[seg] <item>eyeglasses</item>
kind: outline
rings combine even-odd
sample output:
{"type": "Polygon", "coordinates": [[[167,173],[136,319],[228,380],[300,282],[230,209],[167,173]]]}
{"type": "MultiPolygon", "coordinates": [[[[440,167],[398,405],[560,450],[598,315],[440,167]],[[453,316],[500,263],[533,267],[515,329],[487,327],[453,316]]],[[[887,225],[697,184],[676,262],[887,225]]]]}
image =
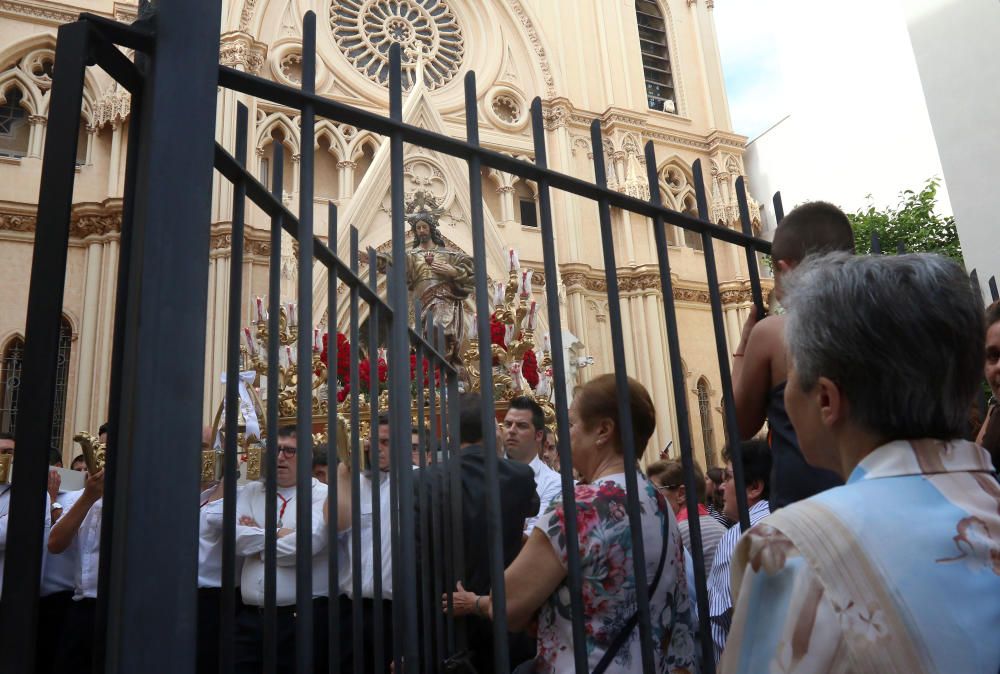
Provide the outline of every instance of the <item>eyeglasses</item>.
{"type": "Polygon", "coordinates": [[[675,484],[671,485],[666,485],[658,486],[655,488],[661,491],[675,490],[684,485],[681,484],[675,484]]]}
{"type": "Polygon", "coordinates": [[[727,469],[722,472],[723,482],[726,482],[734,479],[734,476],[732,471],[727,469]]]}
{"type": "Polygon", "coordinates": [[[293,446],[279,446],[278,453],[283,453],[289,457],[294,457],[297,452],[297,447],[293,446]]]}

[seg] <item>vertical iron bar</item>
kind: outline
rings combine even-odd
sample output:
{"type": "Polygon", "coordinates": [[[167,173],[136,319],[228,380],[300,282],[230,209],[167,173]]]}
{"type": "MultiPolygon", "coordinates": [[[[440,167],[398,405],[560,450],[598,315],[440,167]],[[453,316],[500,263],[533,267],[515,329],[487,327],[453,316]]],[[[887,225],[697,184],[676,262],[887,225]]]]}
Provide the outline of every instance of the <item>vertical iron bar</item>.
{"type": "MultiPolygon", "coordinates": [[[[404,152],[402,133],[392,132],[390,141],[391,175],[392,264],[388,276],[388,298],[393,311],[389,350],[390,416],[394,430],[407,427],[410,404],[408,370],[408,294],[404,261],[406,257],[403,172],[404,152]]],[[[394,565],[394,609],[401,600],[399,617],[404,634],[394,634],[394,641],[403,644],[402,652],[407,662],[418,662],[417,637],[417,615],[415,599],[415,542],[413,481],[412,470],[402,470],[407,452],[408,442],[401,432],[393,432],[391,438],[393,464],[396,468],[393,478],[398,500],[398,510],[393,508],[394,525],[398,524],[400,549],[393,552],[394,557],[404,563],[394,565]]],[[[390,118],[402,122],[401,46],[396,42],[390,49],[390,118]]]]}
{"type": "MultiPolygon", "coordinates": [[[[219,647],[219,674],[225,674],[233,670],[235,659],[235,536],[236,520],[238,427],[240,368],[241,363],[240,354],[243,283],[244,223],[246,200],[246,185],[242,180],[234,185],[231,245],[227,359],[225,436],[224,459],[222,560],[219,647]]],[[[248,129],[248,108],[242,103],[237,103],[236,158],[244,169],[247,163],[248,129]]]]}
{"type": "MultiPolygon", "coordinates": [[[[709,609],[700,518],[691,514],[698,513],[698,487],[695,483],[693,449],[686,389],[682,363],[665,224],[662,217],[654,219],[653,230],[659,265],[660,283],[664,309],[671,374],[681,459],[685,480],[691,549],[693,559],[700,634],[710,635],[709,609]]],[[[647,174],[652,204],[662,207],[657,171],[657,163],[653,142],[649,141],[645,148],[647,174]]],[[[706,637],[701,639],[703,674],[715,674],[715,664],[712,640],[706,637]]]]}
{"type": "MultiPolygon", "coordinates": [[[[359,371],[359,349],[360,331],[358,286],[350,285],[350,354],[351,438],[352,488],[351,492],[352,514],[351,533],[352,549],[352,655],[355,674],[367,674],[364,668],[363,605],[363,579],[361,541],[361,509],[360,477],[362,466],[360,443],[360,401],[361,385],[359,371]]],[[[350,230],[350,270],[357,276],[359,268],[358,229],[352,224],[350,230]]],[[[377,424],[377,420],[369,416],[369,424],[377,424]]],[[[369,264],[375,264],[374,260],[369,260],[369,264]]]]}
{"type": "Polygon", "coordinates": [[[421,449],[418,460],[420,474],[418,499],[421,516],[418,523],[420,538],[420,592],[423,666],[425,672],[433,671],[433,646],[432,636],[433,614],[435,603],[429,579],[433,569],[431,553],[432,545],[428,522],[434,515],[429,506],[428,483],[429,479],[433,479],[432,472],[426,470],[426,462],[423,449],[428,444],[424,417],[425,403],[422,376],[424,361],[424,343],[430,331],[432,313],[424,317],[420,300],[414,299],[414,326],[419,338],[416,343],[414,373],[416,384],[416,400],[418,439],[418,444],[421,449]]]}
{"type": "Polygon", "coordinates": [[[896,247],[898,255],[903,255],[907,253],[905,242],[899,240],[896,247]]]}
{"type": "Polygon", "coordinates": [[[449,404],[448,413],[449,442],[451,461],[448,475],[450,491],[452,498],[450,513],[453,533],[451,555],[453,570],[447,587],[449,618],[455,626],[455,646],[451,652],[464,651],[467,647],[467,638],[465,621],[455,621],[453,617],[453,593],[457,576],[464,573],[463,495],[461,482],[460,417],[460,402],[457,370],[446,374],[448,381],[447,399],[449,404]]]}
{"type": "MultiPolygon", "coordinates": [[[[750,525],[742,461],[741,436],[736,416],[728,349],[726,338],[714,249],[714,241],[709,231],[705,230],[702,234],[707,281],[710,299],[723,398],[724,413],[726,417],[726,430],[732,464],[741,532],[747,530],[750,525]]],[[[704,222],[710,222],[704,180],[700,160],[695,160],[692,166],[699,216],[704,222]]]]}
{"type": "MultiPolygon", "coordinates": [[[[368,335],[370,372],[369,386],[371,483],[372,519],[371,517],[373,572],[373,613],[372,618],[373,630],[373,659],[375,671],[381,672],[385,645],[383,635],[383,596],[382,571],[383,567],[381,525],[383,514],[381,510],[381,483],[383,478],[380,467],[381,448],[379,438],[379,388],[378,327],[380,312],[377,303],[369,303],[368,335]]],[[[369,286],[374,294],[377,294],[377,276],[376,251],[369,246],[367,253],[369,264],[369,286]]],[[[402,431],[398,428],[390,426],[390,438],[402,431]]]]}
{"type": "MultiPolygon", "coordinates": [[[[750,247],[744,247],[747,261],[753,301],[757,311],[757,316],[759,320],[764,318],[765,314],[759,269],[759,264],[756,250],[750,247]]],[[[743,234],[754,236],[749,213],[747,196],[744,176],[739,176],[736,181],[736,187],[738,206],[743,234]]]]}
{"type": "MultiPolygon", "coordinates": [[[[278,405],[280,370],[279,356],[280,280],[282,236],[282,218],[274,217],[271,222],[268,281],[267,354],[267,429],[264,473],[265,491],[265,542],[264,557],[265,567],[263,668],[264,674],[272,674],[277,671],[276,548],[277,514],[277,484],[276,480],[278,447],[277,438],[280,423],[278,405]]],[[[274,141],[273,148],[272,191],[276,199],[281,200],[283,195],[284,148],[280,141],[274,141]]]]}
{"type": "MultiPolygon", "coordinates": [[[[546,282],[545,287],[549,326],[557,427],[557,447],[560,459],[561,491],[567,540],[567,564],[572,618],[572,630],[575,668],[578,673],[588,671],[582,592],[582,578],[571,449],[569,441],[568,398],[566,386],[566,373],[558,285],[559,274],[556,258],[550,187],[547,180],[539,180],[538,185],[540,226],[543,252],[543,263],[546,282]]],[[[533,139],[536,165],[544,169],[548,169],[541,98],[534,98],[531,108],[533,139]]]]}
{"type": "Polygon", "coordinates": [[[784,209],[780,190],[774,193],[772,200],[774,208],[775,220],[775,227],[784,219],[784,209]]]}
{"type": "MultiPolygon", "coordinates": [[[[314,241],[314,163],[315,113],[311,103],[305,103],[301,110],[298,245],[298,284],[297,300],[299,331],[296,362],[297,380],[297,401],[296,554],[296,661],[299,672],[311,672],[313,668],[313,595],[312,568],[313,561],[312,528],[312,360],[313,310],[312,302],[314,241]]],[[[316,14],[309,10],[303,17],[302,75],[301,91],[307,94],[315,94],[316,52],[316,14]]]]}
{"type": "Polygon", "coordinates": [[[970,273],[970,284],[977,298],[981,299],[982,301],[983,295],[980,283],[978,277],[978,273],[976,269],[973,269],[970,273]]]}
{"type": "Polygon", "coordinates": [[[58,344],[61,326],[75,170],[75,159],[85,71],[90,49],[90,29],[84,21],[61,26],[55,56],[59,72],[54,81],[40,187],[37,224],[30,279],[22,378],[21,409],[32,412],[21,415],[16,426],[17,470],[11,486],[7,549],[19,554],[7,553],[0,613],[1,632],[8,644],[4,654],[5,666],[14,671],[30,672],[34,668],[39,586],[41,576],[49,441],[53,419],[58,344]]]}
{"type": "MultiPolygon", "coordinates": [[[[451,462],[461,460],[457,457],[453,458],[447,444],[448,430],[447,416],[448,412],[447,384],[445,363],[435,358],[432,362],[428,374],[428,380],[439,388],[438,401],[430,406],[432,414],[438,415],[437,431],[432,433],[440,450],[440,468],[436,478],[440,496],[438,510],[442,521],[443,539],[443,547],[438,547],[435,559],[439,561],[442,578],[442,587],[436,592],[434,608],[438,608],[437,602],[443,594],[454,588],[456,579],[453,557],[449,552],[454,549],[455,542],[451,515],[454,496],[450,489],[450,478],[451,462]]],[[[439,617],[443,618],[444,640],[443,646],[438,646],[443,657],[456,653],[455,624],[453,616],[438,611],[439,617]]],[[[438,460],[438,452],[432,452],[432,461],[438,460]]],[[[445,351],[442,337],[441,352],[445,351]]]]}
{"type": "MultiPolygon", "coordinates": [[[[618,396],[618,414],[621,427],[616,429],[621,442],[624,456],[626,489],[626,508],[629,516],[635,584],[642,659],[642,671],[646,674],[654,674],[653,640],[651,627],[648,588],[648,579],[645,573],[646,566],[637,478],[637,451],[645,448],[636,448],[632,419],[630,392],[626,366],[616,263],[610,206],[606,198],[598,202],[603,255],[608,292],[608,308],[611,330],[613,358],[618,396]]],[[[595,183],[603,188],[607,188],[607,181],[600,119],[595,119],[591,125],[591,138],[595,172],[595,183]]]]}
{"type": "MultiPolygon", "coordinates": [[[[110,364],[110,380],[108,406],[108,435],[106,454],[102,522],[109,523],[101,528],[98,578],[98,601],[95,613],[95,635],[106,635],[108,623],[107,606],[110,584],[110,572],[114,532],[111,524],[114,520],[116,497],[116,478],[118,466],[116,449],[119,445],[119,424],[121,405],[122,371],[124,357],[126,320],[130,298],[129,278],[136,224],[134,215],[136,195],[136,185],[142,112],[141,113],[141,91],[132,94],[130,110],[123,198],[123,205],[113,323],[113,340],[110,364]]],[[[106,658],[107,639],[97,638],[94,643],[94,671],[103,671],[106,658]]],[[[135,52],[135,65],[141,71],[145,71],[149,59],[141,52],[135,52]]]]}
{"type": "MultiPolygon", "coordinates": [[[[479,365],[482,413],[483,441],[486,475],[497,475],[498,465],[495,434],[486,431],[496,426],[492,370],[492,356],[488,337],[490,333],[489,289],[487,283],[486,247],[483,214],[481,158],[475,153],[468,160],[475,285],[477,328],[478,335],[487,337],[485,343],[479,344],[480,361],[479,365]]],[[[496,480],[488,480],[486,485],[487,541],[489,557],[493,618],[494,666],[496,672],[509,672],[510,666],[509,659],[499,485],[496,480]]],[[[465,106],[467,142],[474,147],[479,148],[479,131],[475,73],[469,72],[465,77],[465,106]]]]}
{"type": "Polygon", "coordinates": [[[990,290],[991,297],[993,302],[1000,300],[1000,291],[998,291],[998,288],[996,276],[991,276],[988,283],[990,290]]]}
{"type": "MultiPolygon", "coordinates": [[[[442,530],[443,522],[443,509],[441,483],[441,474],[435,467],[433,480],[429,485],[428,504],[431,517],[431,537],[434,565],[430,570],[432,575],[430,581],[432,594],[431,613],[434,619],[434,632],[437,657],[435,662],[440,662],[445,654],[445,633],[444,616],[437,604],[443,593],[442,575],[445,571],[444,564],[440,563],[443,550],[442,530]]],[[[434,449],[439,431],[436,416],[437,395],[433,372],[436,368],[429,368],[428,379],[429,396],[428,401],[428,412],[430,416],[430,440],[425,447],[431,450],[431,466],[437,463],[437,453],[434,449]]],[[[431,329],[424,334],[434,339],[433,343],[439,353],[445,354],[445,343],[443,329],[429,320],[431,329]]],[[[418,391],[423,389],[422,370],[417,368],[418,391]]],[[[421,461],[424,460],[425,450],[422,444],[421,449],[421,461]]],[[[435,355],[431,360],[437,366],[435,355]]]]}
{"type": "MultiPolygon", "coordinates": [[[[335,267],[329,266],[328,271],[328,287],[327,332],[328,336],[327,409],[328,515],[327,531],[328,561],[328,654],[330,674],[340,673],[339,551],[338,538],[339,532],[337,523],[339,514],[338,497],[339,454],[337,445],[338,407],[337,375],[339,371],[338,316],[338,281],[335,267]],[[332,464],[333,474],[329,475],[332,464]]],[[[331,201],[328,205],[328,246],[337,256],[338,246],[338,216],[336,204],[331,201]]]]}
{"type": "MultiPolygon", "coordinates": [[[[267,292],[267,447],[264,453],[264,501],[266,505],[264,519],[264,674],[272,674],[278,668],[278,510],[278,387],[280,377],[279,350],[281,346],[278,334],[281,309],[281,216],[271,218],[271,255],[268,261],[267,292]]],[[[275,141],[271,172],[271,192],[280,203],[285,187],[285,149],[282,143],[275,141]]]]}
{"type": "Polygon", "coordinates": [[[882,253],[881,243],[879,235],[877,231],[873,231],[871,235],[871,248],[870,250],[872,255],[881,255],[882,253]]]}
{"type": "Polygon", "coordinates": [[[105,672],[188,671],[195,661],[197,550],[198,503],[196,499],[200,461],[198,452],[176,453],[177,445],[196,447],[200,444],[203,400],[211,206],[221,3],[198,0],[177,0],[156,5],[156,46],[145,81],[136,183],[136,220],[143,223],[129,272],[137,303],[129,302],[122,376],[122,408],[119,444],[116,448],[118,467],[127,467],[116,482],[115,528],[107,603],[108,628],[105,672]],[[177,143],[181,136],[192,138],[194,143],[177,143]],[[169,380],[170,386],[150,385],[169,380]]]}

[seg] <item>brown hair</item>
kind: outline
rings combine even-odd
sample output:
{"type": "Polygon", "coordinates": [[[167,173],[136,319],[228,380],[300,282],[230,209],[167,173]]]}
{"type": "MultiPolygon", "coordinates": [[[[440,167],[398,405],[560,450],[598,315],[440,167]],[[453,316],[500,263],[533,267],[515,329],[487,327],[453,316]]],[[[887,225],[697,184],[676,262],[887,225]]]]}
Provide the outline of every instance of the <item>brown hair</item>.
{"type": "MultiPolygon", "coordinates": [[[[621,424],[619,420],[618,403],[619,398],[614,374],[606,374],[593,379],[579,388],[576,399],[581,422],[586,429],[591,429],[595,423],[602,419],[609,419],[614,423],[619,447],[623,445],[619,431],[621,424]]],[[[645,387],[630,376],[628,381],[632,423],[637,457],[644,451],[655,428],[655,409],[650,396],[645,387]]]]}
{"type": "MultiPolygon", "coordinates": [[[[686,486],[682,463],[675,460],[658,461],[648,466],[647,477],[662,476],[661,481],[663,486],[678,485],[686,486]]],[[[705,481],[704,475],[696,462],[692,465],[695,478],[695,491],[699,503],[704,503],[706,498],[705,481]]]]}
{"type": "Polygon", "coordinates": [[[826,202],[816,201],[800,205],[787,214],[778,224],[774,234],[772,245],[772,259],[798,263],[809,255],[829,253],[835,251],[855,252],[854,234],[849,219],[837,206],[826,202]]]}
{"type": "Polygon", "coordinates": [[[987,307],[985,311],[986,326],[987,330],[995,323],[1000,322],[1000,299],[987,307]]]}

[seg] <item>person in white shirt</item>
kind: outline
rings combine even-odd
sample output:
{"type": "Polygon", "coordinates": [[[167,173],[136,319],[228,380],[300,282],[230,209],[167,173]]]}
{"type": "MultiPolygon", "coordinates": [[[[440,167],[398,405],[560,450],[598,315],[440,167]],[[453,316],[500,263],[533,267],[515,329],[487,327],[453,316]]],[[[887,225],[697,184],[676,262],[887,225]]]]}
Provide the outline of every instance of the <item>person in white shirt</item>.
{"type": "Polygon", "coordinates": [[[545,432],[544,413],[539,404],[529,397],[521,396],[510,401],[508,410],[503,422],[504,442],[507,458],[527,464],[532,468],[535,476],[536,490],[539,496],[540,506],[538,513],[525,521],[524,538],[529,537],[541,514],[545,512],[552,500],[561,495],[561,477],[557,472],[548,467],[540,457],[540,453],[545,432]]]}
{"type": "MultiPolygon", "coordinates": [[[[0,596],[2,596],[2,587],[10,505],[11,484],[0,484],[0,596]]],[[[13,456],[14,452],[15,442],[13,434],[0,432],[0,454],[13,456]]],[[[44,524],[46,537],[51,526],[49,497],[47,493],[44,524]]]]}
{"type": "MultiPolygon", "coordinates": [[[[74,545],[59,555],[48,554],[47,542],[47,536],[39,605],[39,623],[35,667],[36,674],[47,674],[54,671],[55,659],[61,635],[65,630],[67,615],[72,604],[75,588],[75,580],[78,555],[74,545]]],[[[51,503],[50,514],[53,525],[59,520],[66,507],[79,498],[79,491],[62,491],[62,481],[58,471],[50,470],[48,488],[51,503]]]]}
{"type": "MultiPolygon", "coordinates": [[[[219,633],[221,623],[223,539],[224,479],[216,482],[203,483],[199,501],[200,507],[198,593],[197,674],[214,674],[218,673],[219,633]]],[[[243,558],[237,555],[235,559],[236,609],[238,614],[241,604],[239,585],[243,558]]],[[[237,487],[237,500],[243,488],[237,487]]]]}
{"type": "MultiPolygon", "coordinates": [[[[352,486],[350,466],[342,462],[337,467],[338,507],[337,516],[339,573],[341,642],[340,647],[340,672],[354,672],[353,631],[353,613],[355,601],[360,601],[362,614],[362,640],[364,644],[364,671],[388,671],[393,652],[392,611],[393,586],[392,579],[390,448],[390,429],[388,415],[382,414],[378,421],[378,458],[371,461],[369,445],[365,445],[366,463],[371,467],[360,474],[360,537],[361,577],[355,580],[353,573],[354,532],[352,528],[352,486]],[[373,492],[378,482],[379,534],[382,624],[383,662],[376,669],[374,661],[375,560],[375,548],[373,518],[373,492]],[[356,581],[360,588],[360,596],[357,595],[356,581]]],[[[324,516],[329,517],[328,506],[324,516]]]]}
{"type": "Polygon", "coordinates": [[[74,565],[73,601],[67,612],[64,629],[56,657],[54,671],[62,673],[90,672],[92,666],[98,582],[101,524],[103,510],[104,470],[100,469],[93,475],[87,475],[84,489],[66,494],[63,500],[63,513],[50,531],[47,547],[50,555],[58,556],[68,553],[76,557],[74,565]]]}
{"type": "MultiPolygon", "coordinates": [[[[244,557],[241,578],[242,596],[245,606],[237,618],[236,651],[236,673],[259,674],[263,663],[265,585],[265,568],[264,561],[266,512],[267,508],[265,484],[261,481],[246,484],[237,502],[236,554],[244,557]]],[[[297,523],[296,518],[297,441],[293,425],[278,429],[277,484],[277,502],[269,506],[277,510],[276,577],[277,633],[278,672],[295,672],[297,523]]],[[[328,572],[326,527],[323,516],[323,505],[327,496],[327,486],[313,477],[311,483],[312,514],[311,521],[314,667],[316,671],[326,671],[327,654],[328,572]]]]}

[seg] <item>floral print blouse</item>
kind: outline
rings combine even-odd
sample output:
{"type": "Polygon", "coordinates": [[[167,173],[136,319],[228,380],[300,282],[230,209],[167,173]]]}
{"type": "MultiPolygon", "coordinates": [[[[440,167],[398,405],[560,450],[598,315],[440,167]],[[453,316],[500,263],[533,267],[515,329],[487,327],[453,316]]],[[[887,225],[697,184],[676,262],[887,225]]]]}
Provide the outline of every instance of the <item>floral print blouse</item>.
{"type": "MultiPolygon", "coordinates": [[[[636,609],[635,577],[633,571],[632,540],[626,508],[625,474],[606,476],[593,484],[577,486],[575,492],[579,546],[582,567],[586,641],[585,645],[590,671],[596,666],[636,609]]],[[[650,599],[654,645],[655,671],[663,673],[697,672],[696,620],[686,586],[682,543],[673,513],[662,496],[642,474],[638,474],[647,584],[652,583],[660,558],[665,532],[669,532],[666,554],[660,580],[650,599]]],[[[545,673],[574,672],[569,581],[568,576],[540,610],[538,630],[538,651],[534,671],[545,673]]],[[[545,533],[562,563],[567,566],[567,545],[562,497],[553,500],[537,527],[545,533]]],[[[641,671],[640,631],[637,625],[606,671],[610,673],[641,671]]]]}

